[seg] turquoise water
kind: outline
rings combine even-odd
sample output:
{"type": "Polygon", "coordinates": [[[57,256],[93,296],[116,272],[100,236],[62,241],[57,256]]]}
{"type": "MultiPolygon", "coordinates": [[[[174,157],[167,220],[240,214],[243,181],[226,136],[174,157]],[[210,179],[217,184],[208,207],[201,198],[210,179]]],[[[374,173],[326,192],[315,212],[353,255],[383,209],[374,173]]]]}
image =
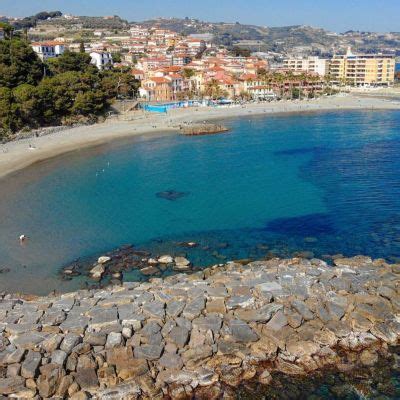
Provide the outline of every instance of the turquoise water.
{"type": "Polygon", "coordinates": [[[97,255],[129,242],[157,253],[172,253],[183,252],[175,244],[180,241],[197,241],[203,246],[188,251],[188,256],[199,265],[208,265],[226,259],[261,257],[267,254],[290,255],[299,251],[311,251],[317,256],[340,253],[351,255],[362,253],[395,260],[400,254],[400,112],[394,111],[348,111],[235,119],[225,122],[233,129],[229,134],[195,137],[168,135],[156,138],[144,138],[105,145],[92,150],[71,153],[58,159],[43,162],[0,183],[0,268],[10,268],[9,272],[0,275],[0,290],[19,290],[37,293],[46,293],[53,289],[71,290],[81,286],[81,279],[61,283],[58,276],[59,268],[79,257],[97,255]],[[169,190],[181,193],[176,200],[170,200],[156,195],[169,190]],[[26,245],[20,246],[17,239],[22,232],[31,238],[26,245]]]}

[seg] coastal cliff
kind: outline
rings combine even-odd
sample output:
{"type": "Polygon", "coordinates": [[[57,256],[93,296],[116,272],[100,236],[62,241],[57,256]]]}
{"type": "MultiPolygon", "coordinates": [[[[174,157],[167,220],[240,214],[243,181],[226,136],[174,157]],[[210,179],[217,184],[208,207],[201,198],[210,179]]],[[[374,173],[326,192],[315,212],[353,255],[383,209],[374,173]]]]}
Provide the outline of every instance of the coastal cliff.
{"type": "Polygon", "coordinates": [[[125,283],[105,289],[88,290],[57,296],[31,298],[5,295],[0,298],[0,395],[21,398],[60,398],[82,399],[89,398],[113,399],[160,398],[184,399],[193,397],[206,399],[235,398],[234,388],[245,382],[256,382],[273,386],[275,373],[301,377],[330,367],[346,373],[360,366],[371,367],[390,354],[390,346],[399,345],[400,329],[400,298],[399,291],[400,265],[389,265],[384,261],[360,257],[336,259],[333,267],[323,261],[298,258],[252,262],[246,265],[231,263],[215,266],[189,275],[179,274],[165,278],[153,278],[147,283],[125,283]]]}

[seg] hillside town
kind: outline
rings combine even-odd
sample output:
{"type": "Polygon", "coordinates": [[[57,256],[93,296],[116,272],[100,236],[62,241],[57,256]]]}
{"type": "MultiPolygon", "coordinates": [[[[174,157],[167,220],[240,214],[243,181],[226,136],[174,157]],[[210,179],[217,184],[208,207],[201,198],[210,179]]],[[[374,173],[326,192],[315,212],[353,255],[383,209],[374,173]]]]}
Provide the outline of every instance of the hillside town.
{"type": "MultiPolygon", "coordinates": [[[[232,48],[215,43],[212,34],[202,33],[180,34],[169,29],[162,29],[157,26],[131,24],[120,29],[112,29],[93,26],[93,29],[84,29],[81,24],[72,24],[80,18],[70,15],[62,15],[39,23],[27,31],[28,37],[42,39],[32,41],[31,46],[42,61],[57,57],[67,51],[74,52],[85,52],[90,54],[92,64],[100,70],[117,69],[128,70],[140,83],[139,95],[142,100],[150,102],[165,102],[206,99],[230,101],[263,101],[278,98],[312,98],[333,88],[348,87],[388,87],[394,85],[396,54],[371,53],[365,54],[353,53],[350,47],[344,52],[327,57],[299,54],[298,48],[290,53],[281,54],[279,58],[272,58],[270,53],[252,52],[245,48],[238,47],[232,48]],[[51,40],[43,39],[52,36],[51,40]]],[[[103,17],[104,22],[114,21],[115,17],[103,17]]]]}

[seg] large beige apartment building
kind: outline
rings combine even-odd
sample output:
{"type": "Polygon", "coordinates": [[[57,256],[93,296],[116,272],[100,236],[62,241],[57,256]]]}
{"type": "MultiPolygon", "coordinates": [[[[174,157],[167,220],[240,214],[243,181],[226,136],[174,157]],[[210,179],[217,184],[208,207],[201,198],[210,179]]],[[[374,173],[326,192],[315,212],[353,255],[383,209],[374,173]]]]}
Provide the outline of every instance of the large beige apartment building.
{"type": "Polygon", "coordinates": [[[395,56],[379,54],[364,54],[354,55],[349,48],[345,55],[335,55],[330,62],[329,74],[333,83],[340,84],[346,84],[354,86],[389,86],[394,83],[395,73],[395,56]]]}
{"type": "Polygon", "coordinates": [[[389,86],[394,83],[395,73],[395,55],[371,54],[352,54],[350,47],[345,55],[336,55],[331,59],[323,59],[318,57],[298,58],[288,58],[284,60],[283,69],[295,72],[304,72],[316,74],[323,76],[329,75],[332,82],[336,84],[345,84],[355,86],[389,86]]]}

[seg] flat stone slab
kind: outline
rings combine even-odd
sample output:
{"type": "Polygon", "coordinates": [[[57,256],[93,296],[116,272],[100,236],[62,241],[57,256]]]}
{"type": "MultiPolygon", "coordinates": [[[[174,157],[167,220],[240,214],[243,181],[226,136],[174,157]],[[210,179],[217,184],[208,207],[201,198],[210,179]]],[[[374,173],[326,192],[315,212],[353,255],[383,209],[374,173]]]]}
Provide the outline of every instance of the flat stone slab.
{"type": "Polygon", "coordinates": [[[134,351],[134,355],[136,358],[150,360],[156,360],[160,358],[163,350],[163,346],[153,345],[141,345],[143,346],[135,347],[134,351]]]}
{"type": "Polygon", "coordinates": [[[234,339],[238,342],[252,342],[256,341],[260,338],[259,337],[255,331],[245,322],[237,319],[238,320],[231,320],[228,324],[229,329],[234,339]]]}

